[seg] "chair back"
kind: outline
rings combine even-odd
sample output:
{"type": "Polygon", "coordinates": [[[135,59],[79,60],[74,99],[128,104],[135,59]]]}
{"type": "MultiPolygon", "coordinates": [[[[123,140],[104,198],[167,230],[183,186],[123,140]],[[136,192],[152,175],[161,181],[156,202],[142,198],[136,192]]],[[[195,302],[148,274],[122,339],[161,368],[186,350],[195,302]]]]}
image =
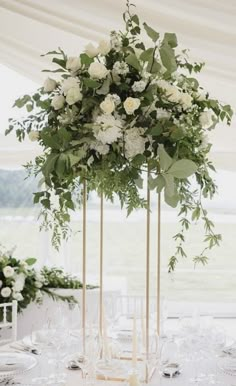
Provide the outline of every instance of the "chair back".
{"type": "Polygon", "coordinates": [[[0,323],[0,345],[6,344],[17,340],[17,302],[18,301],[14,300],[10,303],[1,303],[0,306],[0,312],[2,316],[2,320],[0,323]],[[11,331],[10,338],[5,338],[6,335],[4,330],[8,330],[10,329],[11,331]],[[10,316],[10,321],[9,318],[9,314],[10,316]]]}

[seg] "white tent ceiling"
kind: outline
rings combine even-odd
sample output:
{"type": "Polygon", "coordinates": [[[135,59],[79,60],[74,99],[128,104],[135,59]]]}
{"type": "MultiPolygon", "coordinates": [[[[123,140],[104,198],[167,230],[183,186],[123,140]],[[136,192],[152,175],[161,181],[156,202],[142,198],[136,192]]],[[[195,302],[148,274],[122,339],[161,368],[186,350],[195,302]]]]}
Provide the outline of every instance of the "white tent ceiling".
{"type": "MultiPolygon", "coordinates": [[[[122,28],[122,13],[125,8],[125,1],[93,0],[0,0],[0,63],[29,78],[37,83],[41,83],[46,75],[40,71],[49,65],[46,58],[40,57],[41,54],[60,46],[70,54],[78,54],[88,41],[98,41],[103,37],[108,35],[110,30],[122,28]]],[[[206,66],[203,73],[199,77],[203,86],[223,102],[229,103],[236,109],[236,0],[230,0],[175,0],[134,0],[139,15],[150,25],[161,32],[168,31],[177,33],[181,48],[190,48],[193,59],[206,62],[206,66]]],[[[236,124],[235,119],[231,128],[219,127],[211,136],[214,146],[214,157],[219,165],[225,168],[236,169],[236,124]]],[[[14,143],[14,148],[17,152],[14,157],[12,153],[13,146],[10,140],[5,140],[2,135],[0,139],[0,165],[7,156],[10,165],[18,156],[20,162],[24,159],[31,156],[35,150],[32,146],[28,145],[21,149],[14,143]]]]}

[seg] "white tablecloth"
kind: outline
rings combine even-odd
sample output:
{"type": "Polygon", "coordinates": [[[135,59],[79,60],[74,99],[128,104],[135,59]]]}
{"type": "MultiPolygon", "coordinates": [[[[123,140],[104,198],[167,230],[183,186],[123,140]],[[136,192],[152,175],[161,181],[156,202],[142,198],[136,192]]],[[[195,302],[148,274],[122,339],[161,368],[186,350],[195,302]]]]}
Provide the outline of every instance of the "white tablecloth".
{"type": "MultiPolygon", "coordinates": [[[[212,378],[212,382],[208,382],[211,378],[198,384],[204,386],[217,384],[221,386],[236,386],[236,376],[227,375],[220,370],[217,366],[216,360],[208,360],[201,364],[200,362],[196,364],[197,374],[199,376],[203,373],[205,373],[207,367],[208,374],[212,373],[217,375],[212,378]]],[[[187,386],[196,385],[196,383],[192,383],[191,379],[193,376],[193,371],[191,363],[183,365],[182,373],[177,377],[172,379],[165,378],[160,376],[158,370],[156,370],[148,385],[163,386],[187,386]]],[[[41,356],[35,356],[38,361],[38,365],[33,369],[26,373],[21,376],[17,377],[15,381],[22,385],[22,386],[30,384],[32,379],[33,378],[39,375],[40,368],[40,364],[41,356]]],[[[65,371],[67,378],[65,385],[68,386],[77,386],[83,384],[81,377],[81,371],[69,370],[65,369],[65,371]]],[[[103,381],[98,380],[96,385],[103,386],[109,386],[113,385],[116,386],[125,385],[121,382],[103,381]]],[[[0,351],[15,351],[7,345],[1,347],[0,351]]],[[[47,368],[48,367],[44,367],[44,376],[46,376],[47,368]]],[[[34,355],[33,353],[28,355],[34,355]]]]}

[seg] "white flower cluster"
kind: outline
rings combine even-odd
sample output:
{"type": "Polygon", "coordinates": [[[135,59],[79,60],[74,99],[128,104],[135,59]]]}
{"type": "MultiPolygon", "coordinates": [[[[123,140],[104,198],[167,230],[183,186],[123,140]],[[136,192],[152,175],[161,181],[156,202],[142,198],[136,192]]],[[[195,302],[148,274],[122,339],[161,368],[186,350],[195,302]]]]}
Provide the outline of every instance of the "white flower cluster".
{"type": "Polygon", "coordinates": [[[143,154],[145,150],[145,145],[148,139],[141,136],[145,133],[146,129],[142,128],[133,127],[133,128],[127,130],[125,134],[125,149],[126,157],[128,158],[132,158],[135,156],[139,154],[143,154]]]}
{"type": "Polygon", "coordinates": [[[156,83],[160,89],[162,89],[165,93],[166,97],[170,102],[175,103],[181,105],[182,109],[185,110],[191,108],[193,99],[191,95],[185,92],[181,92],[178,88],[177,86],[173,85],[168,82],[164,80],[158,80],[156,83]]]}
{"type": "Polygon", "coordinates": [[[23,300],[23,296],[22,296],[21,292],[24,288],[25,282],[25,275],[22,273],[16,274],[14,269],[10,266],[7,266],[3,268],[3,274],[7,280],[8,279],[11,278],[11,288],[8,286],[1,288],[3,284],[2,280],[0,283],[1,293],[2,298],[7,298],[12,295],[12,296],[15,300],[19,301],[23,300]]]}
{"type": "Polygon", "coordinates": [[[119,138],[122,136],[122,121],[109,114],[105,114],[98,116],[96,120],[96,124],[98,124],[100,128],[99,129],[95,128],[94,131],[94,135],[97,140],[104,145],[113,143],[114,142],[119,138]]]}
{"type": "Polygon", "coordinates": [[[107,40],[101,40],[99,43],[98,47],[96,47],[91,43],[87,44],[85,48],[85,53],[91,58],[93,58],[99,54],[103,55],[107,55],[110,51],[112,47],[111,42],[107,40]]]}
{"type": "Polygon", "coordinates": [[[145,88],[147,84],[147,82],[143,80],[139,80],[141,81],[135,81],[133,85],[132,86],[132,90],[135,92],[140,92],[144,91],[145,88]]]}
{"type": "Polygon", "coordinates": [[[129,73],[129,67],[126,62],[122,61],[116,61],[113,66],[113,72],[114,72],[119,75],[125,75],[129,73]]]}

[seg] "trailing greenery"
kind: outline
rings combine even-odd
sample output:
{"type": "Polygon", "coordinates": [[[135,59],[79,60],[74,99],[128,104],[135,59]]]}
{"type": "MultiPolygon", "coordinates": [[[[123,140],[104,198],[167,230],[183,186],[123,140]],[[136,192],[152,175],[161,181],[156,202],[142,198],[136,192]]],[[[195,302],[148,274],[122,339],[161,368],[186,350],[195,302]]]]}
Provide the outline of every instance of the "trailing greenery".
{"type": "MultiPolygon", "coordinates": [[[[22,260],[17,259],[12,256],[13,251],[7,251],[1,248],[0,253],[0,303],[10,302],[14,299],[18,301],[18,312],[22,312],[31,302],[41,303],[44,294],[46,294],[55,300],[60,300],[69,302],[72,301],[76,302],[76,299],[72,296],[64,296],[57,293],[54,289],[78,289],[82,288],[82,283],[75,277],[64,272],[62,269],[54,267],[50,268],[45,266],[38,270],[34,268],[36,261],[35,257],[22,260]]],[[[88,285],[87,288],[90,289],[95,288],[94,286],[88,285]]]]}
{"type": "Polygon", "coordinates": [[[52,61],[57,67],[53,70],[43,70],[55,74],[55,79],[47,78],[43,86],[33,95],[26,95],[16,100],[14,107],[26,108],[28,115],[22,119],[11,119],[7,134],[15,129],[19,141],[23,141],[27,134],[31,140],[38,141],[43,149],[42,155],[35,158],[34,162],[27,165],[28,172],[36,176],[43,175],[41,189],[34,194],[34,202],[42,205],[43,226],[53,231],[53,245],[58,248],[62,237],[67,238],[71,213],[81,201],[82,185],[86,180],[88,193],[94,190],[105,195],[106,199],[113,201],[115,193],[119,198],[122,206],[126,207],[129,215],[134,209],[146,207],[146,202],[141,193],[142,183],[147,174],[150,189],[162,194],[166,203],[172,207],[179,205],[181,230],[175,237],[177,244],[176,252],[169,261],[169,270],[173,270],[180,256],[186,257],[183,247],[185,230],[189,227],[190,221],[202,219],[205,224],[205,233],[206,248],[193,261],[205,264],[207,260],[205,252],[219,243],[221,237],[213,232],[213,223],[208,219],[206,210],[202,208],[202,197],[212,197],[217,189],[211,175],[214,168],[208,157],[211,145],[208,141],[207,132],[214,129],[219,120],[230,124],[233,112],[230,106],[222,104],[202,88],[193,74],[201,71],[204,63],[190,63],[187,50],[177,52],[178,43],[176,35],[170,32],[161,35],[146,23],[141,23],[137,14],[132,13],[132,7],[127,0],[127,8],[123,16],[125,26],[124,31],[116,32],[112,31],[108,40],[100,41],[98,48],[90,43],[78,57],[68,57],[61,48],[46,54],[52,56],[52,61]],[[145,31],[148,40],[142,41],[141,35],[145,31]],[[197,189],[191,192],[192,181],[197,189]]]}

